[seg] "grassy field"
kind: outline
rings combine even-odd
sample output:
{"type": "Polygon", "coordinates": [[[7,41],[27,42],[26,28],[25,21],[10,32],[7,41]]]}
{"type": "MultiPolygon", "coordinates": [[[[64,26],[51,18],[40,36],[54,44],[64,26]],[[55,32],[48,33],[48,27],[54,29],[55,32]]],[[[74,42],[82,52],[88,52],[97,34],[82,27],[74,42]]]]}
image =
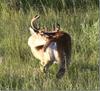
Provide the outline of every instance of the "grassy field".
{"type": "Polygon", "coordinates": [[[98,16],[98,8],[92,9],[91,8],[86,11],[80,10],[80,9],[73,13],[68,12],[66,13],[63,11],[56,13],[51,9],[48,9],[48,13],[46,13],[46,16],[40,14],[41,16],[40,22],[41,26],[46,25],[51,28],[52,23],[58,22],[61,26],[62,30],[67,32],[71,35],[72,39],[72,53],[71,64],[69,70],[69,72],[66,72],[63,78],[58,80],[55,77],[55,76],[57,69],[57,65],[54,64],[50,69],[50,72],[46,75],[42,73],[39,69],[39,60],[35,59],[32,54],[30,49],[27,44],[30,34],[28,30],[30,25],[30,21],[33,16],[37,14],[39,14],[39,12],[31,10],[26,14],[21,11],[17,12],[10,10],[5,6],[1,6],[3,7],[0,11],[0,89],[5,90],[10,90],[8,89],[15,90],[20,90],[18,89],[27,90],[31,89],[36,90],[87,90],[98,90],[99,88],[99,74],[98,53],[98,24],[99,23],[98,16]]]}

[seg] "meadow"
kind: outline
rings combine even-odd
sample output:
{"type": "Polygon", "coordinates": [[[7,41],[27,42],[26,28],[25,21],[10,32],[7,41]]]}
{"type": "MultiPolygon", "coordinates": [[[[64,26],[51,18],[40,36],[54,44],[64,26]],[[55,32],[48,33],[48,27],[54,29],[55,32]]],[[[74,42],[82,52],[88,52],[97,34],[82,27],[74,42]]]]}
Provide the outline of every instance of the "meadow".
{"type": "Polygon", "coordinates": [[[39,13],[37,10],[33,10],[30,6],[30,10],[26,13],[21,10],[20,11],[10,10],[5,4],[1,4],[0,9],[0,57],[2,58],[0,61],[0,89],[3,90],[39,90],[43,91],[48,90],[86,90],[98,90],[99,88],[99,63],[98,59],[99,55],[98,53],[99,47],[99,40],[98,33],[99,35],[98,27],[99,23],[98,14],[98,7],[89,7],[85,10],[80,8],[76,10],[74,11],[76,12],[70,12],[69,9],[66,13],[65,10],[64,10],[56,12],[52,9],[48,8],[46,13],[44,14],[39,13]],[[60,25],[62,30],[70,34],[72,39],[72,52],[71,63],[69,67],[69,71],[65,73],[64,77],[61,79],[56,79],[55,75],[57,70],[57,66],[56,64],[52,65],[47,75],[46,75],[39,70],[39,60],[35,59],[31,52],[30,48],[28,46],[28,39],[30,35],[29,31],[30,23],[31,18],[37,14],[41,15],[40,21],[40,25],[43,26],[47,25],[45,26],[51,27],[53,23],[54,23],[58,22],[60,25]]]}

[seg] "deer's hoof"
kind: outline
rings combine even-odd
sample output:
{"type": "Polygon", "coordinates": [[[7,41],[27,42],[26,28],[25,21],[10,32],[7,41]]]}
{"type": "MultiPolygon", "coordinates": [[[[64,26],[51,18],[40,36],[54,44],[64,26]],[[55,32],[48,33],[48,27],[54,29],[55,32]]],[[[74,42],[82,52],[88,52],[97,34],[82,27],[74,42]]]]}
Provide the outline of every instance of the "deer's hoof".
{"type": "Polygon", "coordinates": [[[56,75],[56,78],[61,79],[65,72],[65,68],[61,68],[56,75]]]}

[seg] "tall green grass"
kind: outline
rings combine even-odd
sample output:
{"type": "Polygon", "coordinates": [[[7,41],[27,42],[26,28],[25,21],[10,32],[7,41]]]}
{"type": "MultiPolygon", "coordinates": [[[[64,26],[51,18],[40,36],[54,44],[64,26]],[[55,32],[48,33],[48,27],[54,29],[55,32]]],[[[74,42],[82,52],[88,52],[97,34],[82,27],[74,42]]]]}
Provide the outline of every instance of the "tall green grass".
{"type": "Polygon", "coordinates": [[[39,69],[39,60],[35,59],[32,54],[30,49],[27,44],[28,38],[30,34],[28,30],[30,25],[30,21],[33,16],[40,13],[36,12],[38,11],[33,11],[32,9],[26,14],[21,11],[17,12],[13,10],[9,10],[5,5],[2,5],[3,8],[1,9],[0,14],[0,56],[3,57],[2,63],[0,65],[0,89],[5,90],[20,90],[18,89],[27,90],[31,89],[36,90],[95,90],[99,89],[99,71],[98,66],[99,68],[98,59],[98,10],[96,9],[91,10],[89,9],[88,11],[84,12],[80,10],[75,13],[66,13],[63,11],[55,13],[52,9],[48,9],[48,13],[45,15],[47,16],[41,15],[40,24],[42,26],[47,25],[48,27],[52,27],[52,23],[58,22],[61,26],[61,30],[67,32],[71,35],[72,41],[72,53],[71,64],[68,72],[66,72],[66,73],[62,79],[57,80],[55,76],[57,69],[57,65],[52,65],[48,74],[47,75],[42,73],[39,69]]]}

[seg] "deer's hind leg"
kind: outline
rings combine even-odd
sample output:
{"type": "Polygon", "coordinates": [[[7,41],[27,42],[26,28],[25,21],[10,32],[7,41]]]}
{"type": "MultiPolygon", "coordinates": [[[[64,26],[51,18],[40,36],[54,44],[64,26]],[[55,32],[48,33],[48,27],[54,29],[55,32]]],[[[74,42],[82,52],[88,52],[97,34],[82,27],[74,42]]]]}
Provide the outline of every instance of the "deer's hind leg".
{"type": "Polygon", "coordinates": [[[64,74],[65,72],[65,61],[64,57],[61,57],[60,61],[59,59],[59,63],[58,66],[59,64],[59,69],[56,75],[56,78],[60,79],[64,74]]]}
{"type": "Polygon", "coordinates": [[[49,60],[51,61],[42,61],[41,64],[42,65],[41,69],[45,74],[47,72],[49,68],[53,63],[53,61],[49,60]]]}

